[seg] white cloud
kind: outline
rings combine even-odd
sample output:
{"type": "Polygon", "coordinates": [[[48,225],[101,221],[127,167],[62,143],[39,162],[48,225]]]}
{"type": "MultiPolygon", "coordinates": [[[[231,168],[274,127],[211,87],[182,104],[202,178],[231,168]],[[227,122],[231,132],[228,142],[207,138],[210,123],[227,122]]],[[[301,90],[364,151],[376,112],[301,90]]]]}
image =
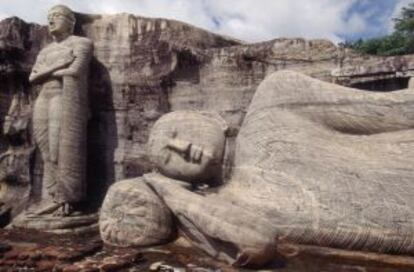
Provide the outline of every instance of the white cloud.
{"type": "Polygon", "coordinates": [[[240,1],[236,4],[227,1],[213,0],[209,2],[215,14],[220,14],[223,22],[222,27],[218,29],[219,32],[228,34],[248,40],[256,40],[271,39],[277,37],[288,37],[325,38],[339,40],[338,33],[343,32],[347,25],[345,19],[346,12],[356,0],[317,0],[319,1],[299,0],[294,1],[288,0],[240,1]]]}
{"type": "MultiPolygon", "coordinates": [[[[44,24],[48,8],[59,3],[68,5],[74,10],[86,13],[111,13],[126,12],[144,16],[169,18],[184,21],[197,26],[247,41],[259,41],[282,37],[326,38],[335,41],[341,41],[340,37],[356,33],[361,33],[370,29],[367,14],[359,13],[353,13],[351,17],[347,15],[353,4],[359,1],[370,1],[373,6],[376,1],[390,1],[388,0],[261,0],[240,0],[236,1],[216,0],[92,0],[85,1],[81,0],[38,0],[35,7],[26,0],[0,0],[0,14],[12,14],[20,17],[28,21],[32,21],[44,24]]],[[[397,2],[396,12],[410,0],[392,0],[397,2]]],[[[390,20],[384,18],[385,24],[390,20]]]]}
{"type": "Polygon", "coordinates": [[[0,12],[0,20],[2,20],[8,17],[10,17],[10,15],[5,13],[0,12]]]}

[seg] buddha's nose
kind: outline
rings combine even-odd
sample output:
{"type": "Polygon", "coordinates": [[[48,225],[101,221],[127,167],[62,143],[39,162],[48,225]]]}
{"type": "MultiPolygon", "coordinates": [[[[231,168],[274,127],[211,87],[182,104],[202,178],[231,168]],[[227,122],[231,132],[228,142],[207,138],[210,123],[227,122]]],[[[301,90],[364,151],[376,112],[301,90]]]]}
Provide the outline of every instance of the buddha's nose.
{"type": "Polygon", "coordinates": [[[175,139],[170,139],[167,144],[167,147],[170,149],[179,153],[184,153],[184,154],[188,153],[191,147],[191,143],[190,142],[174,138],[175,139]]]}

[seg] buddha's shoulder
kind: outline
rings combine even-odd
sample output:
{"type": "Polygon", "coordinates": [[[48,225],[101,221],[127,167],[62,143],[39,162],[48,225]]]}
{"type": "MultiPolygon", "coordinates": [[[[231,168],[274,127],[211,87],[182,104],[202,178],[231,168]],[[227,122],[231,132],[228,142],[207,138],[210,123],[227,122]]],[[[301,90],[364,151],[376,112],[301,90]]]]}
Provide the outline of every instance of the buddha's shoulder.
{"type": "Polygon", "coordinates": [[[42,48],[39,52],[39,54],[47,54],[47,52],[53,51],[56,47],[54,43],[51,43],[42,48]]]}
{"type": "Polygon", "coordinates": [[[69,37],[65,43],[75,45],[73,46],[80,45],[78,46],[92,47],[93,45],[93,43],[91,39],[84,37],[72,35],[72,36],[69,37]]]}

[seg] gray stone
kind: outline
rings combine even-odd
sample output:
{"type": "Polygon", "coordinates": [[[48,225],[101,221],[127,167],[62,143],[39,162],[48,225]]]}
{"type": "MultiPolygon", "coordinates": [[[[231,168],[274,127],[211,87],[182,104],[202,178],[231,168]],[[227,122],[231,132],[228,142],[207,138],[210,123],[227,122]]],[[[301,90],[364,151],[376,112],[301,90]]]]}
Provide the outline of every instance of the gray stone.
{"type": "Polygon", "coordinates": [[[413,229],[411,222],[414,217],[411,198],[414,188],[411,181],[412,144],[414,117],[412,103],[414,96],[410,89],[386,93],[366,92],[320,81],[292,71],[283,71],[272,74],[261,83],[249,107],[236,142],[235,159],[230,177],[223,186],[210,190],[194,191],[195,186],[189,186],[203,179],[198,176],[186,175],[188,168],[202,169],[201,173],[211,174],[189,155],[192,144],[211,150],[210,144],[223,150],[222,141],[214,141],[220,133],[224,137],[225,127],[221,118],[209,119],[197,112],[173,112],[159,119],[151,134],[149,144],[163,160],[155,160],[160,173],[145,174],[142,179],[159,199],[175,216],[181,234],[210,255],[238,266],[261,266],[276,258],[277,242],[289,242],[367,251],[411,254],[414,248],[413,229]],[[171,139],[180,141],[174,149],[168,144],[171,139]],[[176,158],[170,161],[165,159],[163,150],[176,158]],[[164,171],[166,161],[174,171],[164,171]],[[180,135],[185,135],[185,144],[181,145],[180,135]],[[206,128],[211,132],[206,137],[206,128]]]}
{"type": "MultiPolygon", "coordinates": [[[[276,246],[276,233],[267,220],[258,216],[253,212],[214,195],[200,195],[190,191],[193,184],[207,182],[212,185],[218,184],[222,177],[220,169],[223,160],[227,126],[223,119],[216,114],[201,112],[179,111],[167,114],[156,122],[149,138],[148,149],[162,175],[157,173],[147,174],[140,178],[141,183],[132,180],[118,182],[111,187],[102,207],[100,220],[101,234],[104,240],[112,244],[144,246],[148,244],[145,235],[150,239],[164,234],[166,229],[173,229],[172,225],[159,225],[165,216],[161,211],[167,207],[175,216],[180,233],[210,255],[237,266],[256,265],[263,265],[275,256],[276,246]],[[135,210],[152,216],[143,220],[142,215],[138,217],[131,211],[135,210]],[[147,201],[142,201],[141,195],[151,199],[152,205],[148,207],[147,201]],[[145,234],[147,229],[151,230],[149,234],[145,234]],[[130,198],[136,201],[125,201],[130,198]],[[154,203],[158,203],[154,211],[154,203]],[[160,218],[157,222],[157,213],[160,218]]],[[[159,238],[156,242],[162,242],[159,238]]]]}
{"type": "Polygon", "coordinates": [[[273,227],[283,239],[294,242],[351,249],[410,254],[414,249],[413,228],[412,221],[414,217],[412,197],[414,188],[411,181],[413,152],[411,146],[413,137],[414,111],[412,105],[414,98],[412,90],[408,89],[386,93],[365,92],[322,82],[294,72],[287,71],[273,74],[262,82],[253,99],[237,139],[235,165],[232,178],[220,192],[221,196],[257,213],[271,221],[273,227]]]}
{"type": "MultiPolygon", "coordinates": [[[[129,202],[120,204],[124,197],[109,198],[118,190],[124,191],[122,182],[108,192],[109,204],[103,204],[107,213],[100,218],[112,223],[117,214],[112,211],[111,202],[124,207],[135,206],[134,198],[145,198],[154,212],[150,220],[125,213],[129,221],[118,221],[101,230],[107,241],[125,245],[129,242],[125,237],[138,236],[137,246],[147,239],[133,224],[147,226],[156,237],[150,243],[162,242],[170,238],[175,226],[171,225],[171,209],[182,233],[195,244],[213,256],[240,265],[260,265],[273,258],[276,241],[283,240],[354,249],[402,253],[412,253],[410,201],[411,189],[409,182],[410,173],[411,96],[408,90],[379,94],[325,84],[292,72],[272,73],[287,68],[330,82],[375,89],[375,82],[391,80],[392,89],[387,83],[381,90],[402,89],[413,75],[413,56],[382,57],[362,56],[323,40],[281,39],[255,44],[247,44],[174,21],[139,17],[126,14],[106,16],[75,14],[78,23],[75,32],[93,41],[96,49],[92,60],[89,90],[92,101],[89,140],[89,190],[95,193],[87,197],[98,205],[109,184],[127,177],[141,176],[124,188],[137,188],[125,193],[129,202]],[[222,117],[216,119],[221,134],[203,135],[216,129],[190,110],[214,111],[222,117]],[[174,163],[172,168],[161,165],[166,150],[183,163],[174,163]],[[158,117],[168,112],[187,110],[184,118],[168,118],[175,115],[164,115],[149,133],[158,117]],[[209,149],[223,150],[224,133],[227,137],[225,155],[221,156],[209,149]],[[204,164],[202,154],[212,158],[213,165],[204,164]],[[145,175],[156,165],[160,173],[145,175]],[[224,181],[225,185],[211,190],[205,189],[224,181]],[[144,147],[148,141],[150,148],[148,154],[144,147]],[[202,135],[196,135],[198,125],[202,135]]],[[[37,87],[24,85],[37,53],[51,40],[45,27],[27,24],[16,18],[0,21],[0,122],[6,128],[0,138],[0,150],[10,159],[21,150],[29,151],[33,137],[29,132],[29,111],[38,92],[37,87]]],[[[30,169],[30,151],[18,160],[24,162],[8,174],[7,181],[25,179],[26,173],[34,172],[31,182],[19,183],[24,194],[0,194],[5,207],[12,207],[17,195],[25,195],[20,201],[28,203],[28,191],[37,194],[44,166],[37,155],[34,169],[30,169]]],[[[88,219],[80,216],[78,221],[48,218],[43,222],[33,215],[37,221],[27,225],[45,226],[49,224],[65,233],[74,224],[88,219]]],[[[56,49],[55,53],[65,57],[59,65],[69,64],[75,51],[56,49]]],[[[82,161],[65,156],[69,164],[82,161]]],[[[80,230],[96,227],[91,221],[80,230]]],[[[83,199],[86,190],[78,194],[70,194],[83,199]]],[[[76,156],[83,153],[66,152],[62,153],[76,156]]],[[[81,123],[87,116],[84,106],[81,123]]],[[[39,127],[35,125],[35,135],[39,135],[39,127]]],[[[55,148],[60,141],[50,141],[55,148]]],[[[48,193],[39,198],[49,198],[48,193]]]]}
{"type": "Polygon", "coordinates": [[[32,229],[49,232],[49,233],[64,234],[92,234],[98,232],[98,215],[96,214],[73,215],[64,217],[41,216],[34,214],[22,213],[13,220],[11,227],[16,227],[23,228],[32,229]]]}
{"type": "Polygon", "coordinates": [[[88,114],[88,71],[93,47],[92,42],[88,39],[72,35],[75,24],[75,18],[73,12],[67,7],[59,5],[51,8],[48,14],[49,29],[54,41],[39,52],[29,78],[30,83],[41,85],[41,90],[33,107],[33,136],[36,147],[39,151],[43,164],[42,194],[39,203],[32,203],[25,212],[13,220],[12,227],[30,228],[58,233],[79,233],[97,231],[97,214],[81,215],[74,211],[77,204],[86,200],[86,138],[88,114]],[[71,216],[65,219],[59,217],[71,216]]]}
{"type": "MultiPolygon", "coordinates": [[[[332,42],[321,40],[289,39],[282,38],[260,43],[248,44],[231,38],[220,36],[184,23],[172,20],[147,18],[130,14],[100,15],[75,14],[77,21],[74,33],[91,39],[94,44],[94,55],[92,60],[89,86],[91,105],[91,116],[88,134],[88,185],[94,194],[96,204],[100,202],[108,186],[116,180],[138,176],[150,171],[153,165],[149,162],[144,148],[151,128],[157,118],[167,112],[181,110],[201,110],[218,112],[229,124],[228,158],[224,158],[226,166],[231,165],[235,137],[257,87],[266,76],[281,69],[295,70],[325,81],[349,85],[364,83],[375,87],[377,81],[388,80],[399,84],[391,84],[394,89],[401,89],[414,69],[414,59],[412,55],[391,57],[362,56],[335,46],[332,42]],[[331,73],[336,69],[338,73],[331,73]]],[[[36,86],[29,86],[26,82],[40,49],[45,47],[52,39],[46,26],[26,23],[15,17],[0,21],[0,74],[3,78],[0,82],[0,125],[7,114],[14,96],[30,111],[39,91],[36,86]]],[[[37,155],[33,179],[33,194],[38,197],[43,167],[37,155]]],[[[0,133],[0,152],[7,151],[8,143],[4,136],[0,133]]],[[[26,145],[33,143],[33,137],[28,138],[26,145]]],[[[390,84],[385,84],[383,89],[387,90],[390,84]]]]}
{"type": "Polygon", "coordinates": [[[158,196],[144,183],[142,177],[137,179],[125,180],[116,183],[109,189],[101,209],[99,225],[102,239],[109,244],[119,246],[146,246],[159,244],[167,242],[171,237],[173,233],[172,216],[169,210],[162,203],[158,196]]]}
{"type": "Polygon", "coordinates": [[[29,148],[20,148],[18,149],[12,149],[0,155],[0,224],[7,224],[10,219],[16,216],[23,211],[29,201],[30,193],[30,160],[33,149],[29,148]]]}
{"type": "Polygon", "coordinates": [[[157,165],[159,170],[165,175],[172,178],[193,182],[206,182],[221,179],[223,159],[226,138],[227,124],[219,115],[206,112],[177,111],[172,113],[165,115],[159,119],[152,128],[148,143],[148,151],[150,158],[157,165]]]}
{"type": "Polygon", "coordinates": [[[73,12],[65,6],[56,6],[51,8],[48,14],[49,29],[54,41],[42,50],[38,56],[29,79],[33,83],[41,84],[42,88],[34,106],[33,119],[33,129],[34,139],[43,160],[43,182],[44,194],[42,198],[43,203],[52,202],[50,210],[45,209],[38,212],[47,214],[57,212],[67,216],[72,205],[85,200],[86,188],[86,139],[88,112],[88,89],[87,84],[89,64],[92,53],[92,42],[88,39],[72,35],[75,24],[75,18],[73,12]]]}
{"type": "Polygon", "coordinates": [[[213,257],[237,267],[252,266],[261,266],[273,259],[276,255],[276,250],[277,232],[266,218],[261,217],[259,213],[242,206],[237,203],[233,203],[224,198],[219,195],[213,194],[201,195],[191,191],[181,185],[179,181],[175,180],[156,174],[149,174],[144,177],[148,185],[155,190],[162,199],[165,204],[172,212],[176,216],[181,234],[189,240],[195,246],[201,249],[213,257]]]}

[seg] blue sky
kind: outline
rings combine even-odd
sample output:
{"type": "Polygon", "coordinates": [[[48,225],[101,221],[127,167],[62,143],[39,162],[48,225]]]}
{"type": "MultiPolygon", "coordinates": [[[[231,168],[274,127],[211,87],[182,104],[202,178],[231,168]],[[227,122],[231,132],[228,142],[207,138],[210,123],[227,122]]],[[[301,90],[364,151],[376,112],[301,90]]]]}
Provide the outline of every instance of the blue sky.
{"type": "Polygon", "coordinates": [[[65,4],[77,11],[87,13],[106,13],[110,14],[124,12],[150,17],[162,17],[180,20],[215,32],[250,42],[262,41],[282,37],[325,38],[335,42],[386,35],[392,30],[392,18],[398,15],[401,8],[414,0],[241,0],[235,1],[223,0],[88,0],[0,0],[0,19],[14,15],[30,22],[46,24],[46,15],[48,8],[56,4],[65,4]]]}
{"type": "Polygon", "coordinates": [[[348,11],[346,17],[347,18],[354,16],[359,16],[365,20],[366,24],[366,28],[354,33],[346,33],[342,36],[346,39],[352,39],[376,37],[388,34],[392,29],[393,24],[392,19],[396,17],[403,6],[405,6],[410,2],[414,2],[414,1],[383,0],[359,0],[354,3],[348,11]]]}

